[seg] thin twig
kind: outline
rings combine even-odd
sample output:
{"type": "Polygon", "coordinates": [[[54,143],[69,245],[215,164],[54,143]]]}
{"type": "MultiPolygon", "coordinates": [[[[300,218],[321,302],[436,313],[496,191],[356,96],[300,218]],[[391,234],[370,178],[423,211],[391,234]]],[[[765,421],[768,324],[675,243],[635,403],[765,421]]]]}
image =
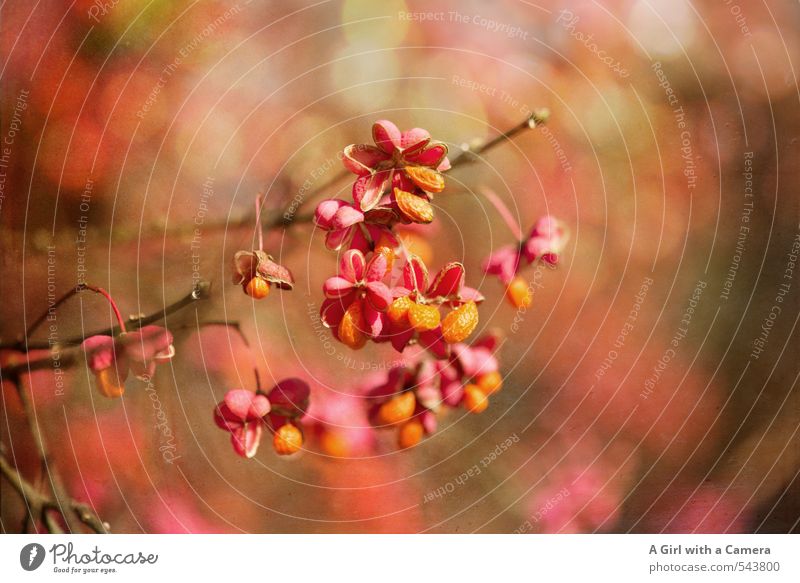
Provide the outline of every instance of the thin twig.
{"type": "MultiPolygon", "coordinates": [[[[134,316],[128,319],[127,328],[134,330],[163,319],[169,315],[199,300],[208,299],[211,283],[201,280],[188,295],[158,311],[146,316],[134,316]]],[[[83,335],[72,337],[54,344],[47,341],[37,342],[31,342],[24,338],[12,343],[0,344],[0,349],[8,349],[26,352],[32,350],[74,346],[83,342],[87,336],[104,335],[115,336],[122,331],[120,325],[83,335]]],[[[74,290],[66,296],[74,295],[74,290]]]]}
{"type": "Polygon", "coordinates": [[[12,376],[22,405],[25,417],[35,444],[39,459],[46,471],[56,504],[70,532],[77,532],[75,519],[71,512],[64,512],[64,504],[68,509],[70,499],[52,462],[48,446],[40,425],[37,420],[35,412],[26,390],[18,378],[12,376]]]}
{"type": "MultiPolygon", "coordinates": [[[[294,225],[312,223],[314,216],[313,212],[299,212],[309,203],[341,181],[353,176],[349,171],[343,169],[306,194],[302,200],[297,203],[293,197],[281,207],[271,210],[262,223],[264,228],[268,230],[282,229],[294,225]]],[[[514,139],[519,133],[546,123],[549,117],[549,110],[543,108],[535,111],[521,122],[490,140],[476,147],[466,144],[461,147],[461,151],[451,162],[451,170],[476,161],[479,157],[505,141],[514,139]]],[[[236,220],[206,221],[202,228],[204,233],[218,231],[231,231],[253,225],[256,217],[249,213],[236,220]]],[[[180,234],[191,234],[194,228],[193,224],[190,228],[180,228],[164,232],[164,236],[180,234]]],[[[266,214],[262,205],[261,214],[266,214]]]]}
{"type": "MultiPolygon", "coordinates": [[[[55,502],[37,489],[29,482],[23,478],[17,469],[13,467],[3,453],[0,457],[0,474],[6,478],[16,492],[21,496],[27,507],[25,522],[26,530],[28,522],[35,525],[37,517],[43,522],[49,532],[56,534],[64,533],[62,529],[53,519],[51,512],[55,511],[62,515],[67,522],[67,518],[62,510],[63,506],[55,502]]],[[[89,506],[68,498],[66,505],[77,517],[82,523],[97,533],[108,533],[108,525],[103,522],[89,506]]]]}
{"type": "Polygon", "coordinates": [[[495,192],[487,188],[480,188],[477,192],[489,201],[494,207],[500,215],[517,241],[522,241],[523,237],[522,230],[520,226],[509,209],[508,208],[495,192]]]}
{"type": "Polygon", "coordinates": [[[484,154],[501,143],[511,140],[523,131],[537,127],[544,124],[548,121],[550,114],[549,110],[545,108],[541,108],[536,110],[524,120],[515,126],[503,133],[477,147],[473,147],[468,144],[462,145],[462,153],[451,161],[451,168],[453,168],[476,161],[478,157],[484,154]]]}

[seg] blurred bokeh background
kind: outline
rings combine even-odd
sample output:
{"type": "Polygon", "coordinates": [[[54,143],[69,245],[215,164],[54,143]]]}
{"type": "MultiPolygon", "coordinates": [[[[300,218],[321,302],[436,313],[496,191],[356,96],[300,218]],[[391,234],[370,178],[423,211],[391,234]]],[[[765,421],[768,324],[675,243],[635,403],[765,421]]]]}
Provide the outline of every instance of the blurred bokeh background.
{"type": "MultiPolygon", "coordinates": [[[[193,264],[212,285],[211,299],[169,316],[165,324],[176,332],[176,358],[153,377],[154,390],[131,378],[124,400],[111,402],[96,394],[84,366],[69,368],[62,379],[49,369],[22,377],[66,488],[120,532],[784,532],[797,529],[800,516],[798,357],[800,106],[800,8],[796,1],[402,1],[203,2],[82,0],[4,3],[0,20],[2,55],[0,336],[5,344],[16,342],[52,300],[84,279],[111,291],[125,314],[151,313],[183,297],[193,286],[193,264]],[[315,192],[341,171],[337,155],[348,143],[368,142],[372,121],[387,117],[403,128],[421,126],[452,147],[495,137],[539,107],[550,108],[551,120],[448,175],[448,190],[437,198],[438,225],[406,235],[435,269],[451,259],[465,262],[468,284],[482,289],[481,329],[498,328],[506,337],[500,355],[506,386],[481,416],[455,411],[418,448],[397,452],[392,436],[366,429],[363,405],[351,395],[400,358],[387,347],[371,346],[357,353],[332,342],[316,320],[323,280],[334,272],[336,258],[310,223],[268,232],[265,246],[298,280],[296,288],[255,303],[229,281],[232,254],[253,246],[252,199],[263,192],[268,216],[298,196],[308,211],[319,197],[348,196],[347,179],[315,192]],[[230,327],[196,325],[205,321],[239,321],[251,344],[265,385],[296,375],[312,384],[313,418],[306,425],[307,451],[285,460],[264,446],[253,461],[237,457],[212,419],[212,409],[230,387],[253,388],[252,356],[230,327]],[[533,307],[520,315],[504,301],[501,284],[480,274],[481,259],[514,237],[479,191],[492,188],[528,230],[538,217],[552,213],[568,225],[573,235],[557,269],[522,271],[537,285],[533,307]],[[175,460],[167,464],[157,411],[165,413],[175,460]]],[[[45,480],[12,383],[3,381],[2,439],[5,454],[36,484],[45,480]]],[[[84,296],[58,309],[57,334],[63,338],[112,325],[102,299],[84,296]]],[[[2,530],[18,531],[25,508],[5,481],[2,490],[2,530]]],[[[48,341],[47,327],[31,333],[30,341],[48,341]]],[[[6,350],[4,361],[22,358],[6,350]]]]}

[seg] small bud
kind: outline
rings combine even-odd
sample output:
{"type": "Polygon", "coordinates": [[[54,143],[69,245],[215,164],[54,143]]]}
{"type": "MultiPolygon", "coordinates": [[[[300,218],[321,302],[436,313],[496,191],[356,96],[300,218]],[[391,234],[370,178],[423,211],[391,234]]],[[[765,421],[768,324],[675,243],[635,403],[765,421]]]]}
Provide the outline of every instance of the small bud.
{"type": "Polygon", "coordinates": [[[259,276],[255,276],[244,286],[244,292],[249,296],[255,299],[262,299],[268,296],[270,291],[269,283],[263,278],[259,276]]]}
{"type": "Polygon", "coordinates": [[[413,415],[416,405],[416,399],[414,393],[410,391],[396,395],[384,403],[379,407],[376,419],[379,424],[386,425],[392,425],[404,421],[413,415]]]}
{"type": "Polygon", "coordinates": [[[489,396],[497,392],[502,388],[503,380],[499,372],[496,371],[488,373],[482,374],[476,378],[477,384],[485,395],[489,396]]]}
{"type": "Polygon", "coordinates": [[[424,433],[424,429],[422,423],[417,419],[411,419],[401,425],[398,432],[398,444],[400,448],[405,449],[418,444],[422,440],[424,433]]]}
{"type": "Polygon", "coordinates": [[[462,342],[471,335],[477,326],[479,319],[478,309],[474,301],[469,301],[450,312],[445,318],[442,324],[443,339],[450,344],[462,342]]]}
{"type": "Polygon", "coordinates": [[[290,423],[286,423],[278,428],[273,437],[273,447],[277,454],[282,455],[290,455],[295,453],[301,449],[303,444],[303,437],[301,432],[298,427],[290,423]]]}
{"type": "Polygon", "coordinates": [[[487,395],[475,384],[468,384],[464,389],[463,403],[465,408],[470,412],[476,414],[482,413],[488,407],[489,399],[487,395]]]}
{"type": "Polygon", "coordinates": [[[522,277],[516,277],[510,283],[506,291],[506,296],[511,304],[517,309],[526,308],[531,305],[533,298],[533,294],[527,282],[522,277]]]}

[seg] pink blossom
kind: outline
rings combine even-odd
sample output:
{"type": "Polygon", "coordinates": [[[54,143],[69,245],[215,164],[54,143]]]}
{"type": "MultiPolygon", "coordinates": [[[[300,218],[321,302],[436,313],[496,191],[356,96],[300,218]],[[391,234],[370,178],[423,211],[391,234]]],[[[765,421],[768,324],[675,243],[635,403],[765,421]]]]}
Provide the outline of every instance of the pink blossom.
{"type": "Polygon", "coordinates": [[[101,393],[108,397],[120,397],[124,391],[124,384],[130,372],[142,380],[148,380],[155,372],[156,365],[170,360],[175,354],[172,334],[164,328],[157,326],[146,326],[134,332],[121,334],[116,337],[97,335],[88,338],[80,345],[87,358],[88,366],[96,376],[97,386],[101,393]]]}
{"type": "Polygon", "coordinates": [[[365,213],[361,211],[354,205],[338,199],[329,199],[320,202],[315,211],[315,223],[322,229],[326,231],[326,245],[329,249],[337,251],[347,244],[349,248],[359,250],[365,254],[373,249],[379,244],[386,244],[394,249],[400,245],[388,225],[395,220],[394,212],[387,208],[375,208],[365,213]]]}
{"type": "Polygon", "coordinates": [[[416,357],[408,358],[406,366],[394,368],[378,378],[374,379],[365,394],[368,401],[369,416],[371,423],[378,427],[388,427],[379,416],[381,405],[401,394],[413,391],[416,401],[416,406],[412,418],[420,422],[425,436],[436,432],[439,413],[445,408],[453,408],[461,405],[464,397],[464,385],[476,382],[483,375],[499,371],[499,364],[494,354],[498,347],[500,338],[496,333],[489,333],[470,345],[462,344],[453,344],[453,351],[447,359],[434,359],[422,350],[416,357]]]}
{"type": "Polygon", "coordinates": [[[310,400],[310,386],[304,381],[297,378],[288,378],[279,382],[266,394],[271,405],[270,416],[274,426],[282,424],[286,420],[298,419],[304,416],[309,408],[310,400]]]}
{"type": "MultiPolygon", "coordinates": [[[[464,284],[465,271],[463,265],[457,261],[446,264],[429,283],[428,269],[419,257],[411,255],[403,270],[403,285],[392,289],[393,299],[409,296],[412,302],[437,305],[447,304],[456,307],[469,301],[480,303],[485,299],[480,292],[464,284]]],[[[439,358],[446,358],[449,353],[449,346],[443,341],[441,325],[430,331],[416,332],[408,322],[393,322],[387,319],[387,328],[380,340],[391,342],[396,351],[401,352],[415,339],[439,358]]]]}
{"type": "Polygon", "coordinates": [[[531,263],[539,259],[547,263],[554,265],[558,262],[558,258],[566,243],[567,239],[564,227],[558,220],[551,216],[546,216],[538,220],[531,232],[529,237],[522,247],[522,251],[527,261],[531,263]]]}
{"type": "Polygon", "coordinates": [[[449,168],[447,157],[447,145],[432,141],[429,133],[425,130],[417,128],[402,132],[391,121],[379,120],[373,125],[372,132],[375,145],[364,144],[347,146],[344,150],[343,161],[346,168],[359,176],[353,188],[353,198],[363,211],[370,210],[378,204],[383,194],[393,186],[410,192],[416,187],[425,187],[403,170],[407,167],[421,167],[430,169],[437,173],[449,168]]]}
{"type": "Polygon", "coordinates": [[[355,301],[363,302],[365,319],[369,328],[368,332],[372,337],[380,334],[384,324],[383,314],[392,300],[392,293],[382,280],[386,276],[388,264],[385,255],[375,253],[367,263],[363,252],[352,249],[344,253],[340,261],[338,275],[327,279],[323,287],[326,298],[321,307],[320,315],[324,324],[335,330],[341,321],[347,308],[355,301]]]}
{"type": "Polygon", "coordinates": [[[607,478],[593,468],[578,469],[570,468],[566,475],[562,476],[558,483],[553,483],[539,492],[531,501],[529,508],[536,530],[546,533],[582,533],[593,532],[599,529],[608,530],[619,520],[620,502],[618,493],[615,488],[607,484],[607,478]]]}
{"type": "Polygon", "coordinates": [[[243,457],[252,458],[258,450],[264,426],[264,418],[271,410],[270,402],[267,397],[244,389],[235,389],[227,392],[223,401],[214,409],[214,420],[219,427],[231,433],[231,441],[237,454],[243,457]]]}
{"type": "Polygon", "coordinates": [[[504,285],[509,285],[520,269],[521,258],[524,258],[529,264],[539,259],[548,264],[555,265],[567,239],[564,228],[558,220],[550,216],[545,216],[537,221],[530,234],[527,238],[517,244],[504,246],[495,251],[486,258],[483,263],[483,269],[486,274],[498,276],[504,285]]]}
{"type": "Polygon", "coordinates": [[[520,258],[522,254],[521,246],[517,245],[507,245],[493,252],[489,257],[484,260],[482,268],[487,275],[497,275],[503,284],[508,285],[516,275],[519,269],[520,258]]]}

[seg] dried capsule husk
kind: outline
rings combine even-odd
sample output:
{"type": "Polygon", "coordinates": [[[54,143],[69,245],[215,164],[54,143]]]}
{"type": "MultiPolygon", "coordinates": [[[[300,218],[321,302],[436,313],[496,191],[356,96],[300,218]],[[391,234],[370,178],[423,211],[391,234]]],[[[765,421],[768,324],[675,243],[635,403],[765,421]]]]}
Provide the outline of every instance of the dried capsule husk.
{"type": "Polygon", "coordinates": [[[406,166],[404,170],[406,174],[416,186],[428,192],[435,193],[443,192],[445,185],[444,178],[441,173],[436,170],[422,166],[406,166]]]}
{"type": "Polygon", "coordinates": [[[433,206],[424,198],[398,188],[394,188],[394,198],[401,215],[408,221],[415,223],[427,224],[432,222],[434,218],[433,206]]]}
{"type": "Polygon", "coordinates": [[[262,250],[242,251],[237,252],[234,256],[234,263],[233,284],[246,285],[249,281],[258,276],[262,277],[268,282],[282,289],[291,290],[294,284],[293,276],[288,269],[276,263],[272,257],[262,250]]]}
{"type": "Polygon", "coordinates": [[[442,326],[443,337],[445,341],[450,344],[462,342],[471,335],[477,326],[479,319],[479,315],[477,307],[474,301],[469,301],[451,311],[444,319],[442,326]]]}
{"type": "Polygon", "coordinates": [[[438,307],[430,305],[416,303],[412,303],[408,311],[409,322],[414,329],[419,332],[424,332],[432,330],[439,326],[441,319],[440,313],[438,307]]]}

